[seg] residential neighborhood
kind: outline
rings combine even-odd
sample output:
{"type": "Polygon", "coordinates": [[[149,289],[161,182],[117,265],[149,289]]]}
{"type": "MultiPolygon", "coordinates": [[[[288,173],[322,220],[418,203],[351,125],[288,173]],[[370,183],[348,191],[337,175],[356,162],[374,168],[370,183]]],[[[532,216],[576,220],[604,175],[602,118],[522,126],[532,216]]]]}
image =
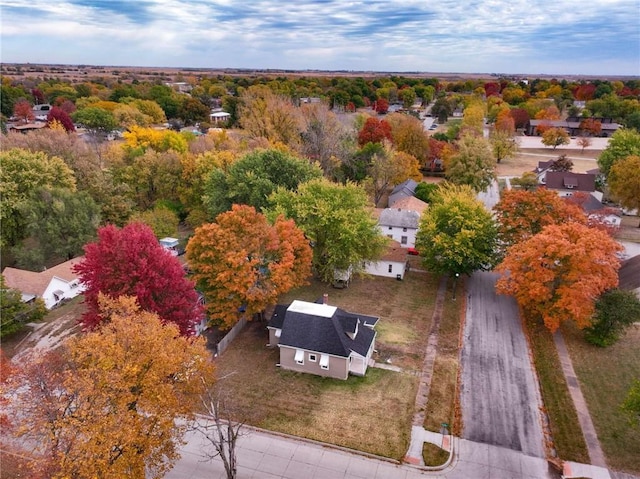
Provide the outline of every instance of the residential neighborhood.
{"type": "Polygon", "coordinates": [[[69,75],[45,81],[27,67],[19,73],[3,64],[2,171],[2,405],[4,477],[477,477],[579,477],[627,479],[640,475],[640,432],[636,397],[640,390],[639,199],[640,184],[639,81],[611,82],[606,105],[590,80],[413,78],[407,75],[324,78],[164,74],[161,82],[132,71],[111,80],[69,69],[69,75]],[[148,442],[157,418],[162,440],[148,442]],[[49,442],[51,427],[65,450],[49,442]],[[44,304],[44,319],[35,314],[35,303],[44,304]]]}

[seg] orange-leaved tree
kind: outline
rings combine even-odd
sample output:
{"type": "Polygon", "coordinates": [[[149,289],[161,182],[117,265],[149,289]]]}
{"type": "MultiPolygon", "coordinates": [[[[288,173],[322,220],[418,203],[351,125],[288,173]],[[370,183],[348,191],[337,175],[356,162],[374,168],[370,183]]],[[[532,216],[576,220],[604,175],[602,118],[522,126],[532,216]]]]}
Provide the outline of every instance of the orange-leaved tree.
{"type": "Polygon", "coordinates": [[[587,223],[586,215],[578,205],[567,201],[560,197],[556,192],[542,188],[532,190],[512,190],[504,191],[500,201],[494,208],[498,221],[499,238],[506,247],[524,241],[541,232],[545,226],[570,222],[587,223]]]}
{"type": "Polygon", "coordinates": [[[505,275],[498,280],[496,287],[498,293],[513,295],[525,314],[542,317],[545,324],[553,333],[562,321],[574,320],[580,328],[588,326],[595,309],[595,301],[601,293],[617,286],[618,282],[617,270],[621,264],[616,254],[623,248],[605,232],[573,221],[562,224],[545,226],[540,233],[510,248],[505,259],[496,269],[505,275]]]}
{"type": "Polygon", "coordinates": [[[265,307],[276,302],[279,295],[305,283],[311,273],[312,252],[308,241],[292,220],[286,220],[279,216],[271,226],[266,218],[252,207],[245,205],[233,205],[232,210],[218,215],[215,222],[197,228],[187,247],[187,260],[199,289],[204,293],[207,301],[207,310],[213,322],[229,327],[236,323],[243,312],[249,319],[254,314],[263,311],[265,307]]]}
{"type": "Polygon", "coordinates": [[[178,448],[207,388],[214,383],[214,369],[203,338],[183,337],[174,323],[164,322],[154,313],[141,310],[134,297],[123,296],[113,300],[101,296],[101,313],[110,319],[94,331],[71,339],[57,350],[35,353],[23,360],[12,377],[15,392],[11,405],[19,432],[28,436],[38,445],[46,477],[101,478],[145,477],[154,479],[163,477],[179,457],[178,448]]]}

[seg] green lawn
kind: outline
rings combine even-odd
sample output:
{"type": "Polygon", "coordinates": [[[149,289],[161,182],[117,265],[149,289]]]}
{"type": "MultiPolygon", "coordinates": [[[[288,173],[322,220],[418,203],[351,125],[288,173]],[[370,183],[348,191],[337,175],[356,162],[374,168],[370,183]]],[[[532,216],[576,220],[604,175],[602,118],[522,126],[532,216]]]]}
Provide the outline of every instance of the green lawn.
{"type": "Polygon", "coordinates": [[[640,475],[640,426],[633,427],[626,416],[619,408],[634,378],[640,380],[640,326],[632,326],[624,337],[616,344],[607,348],[600,348],[586,343],[582,337],[582,332],[571,324],[563,325],[563,333],[577,375],[608,464],[612,468],[640,475]]]}

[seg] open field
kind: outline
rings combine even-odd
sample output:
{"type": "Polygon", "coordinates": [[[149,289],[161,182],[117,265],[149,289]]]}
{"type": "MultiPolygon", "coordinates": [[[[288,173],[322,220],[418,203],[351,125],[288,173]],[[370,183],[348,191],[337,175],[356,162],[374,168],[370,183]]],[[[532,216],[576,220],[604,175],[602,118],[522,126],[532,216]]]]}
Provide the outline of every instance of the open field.
{"type": "Polygon", "coordinates": [[[608,464],[612,468],[640,475],[640,427],[631,426],[628,418],[619,408],[634,378],[640,380],[640,325],[632,326],[619,342],[607,348],[600,348],[586,343],[580,330],[572,324],[564,324],[562,331],[577,375],[608,464]]]}
{"type": "Polygon", "coordinates": [[[326,285],[314,281],[311,285],[288,294],[281,302],[286,303],[292,299],[315,300],[329,291],[329,303],[350,311],[380,316],[376,361],[389,362],[404,369],[402,373],[370,368],[365,378],[351,377],[345,382],[277,369],[278,350],[266,348],[267,336],[264,323],[251,323],[216,362],[219,385],[232,399],[238,415],[252,425],[331,443],[397,459],[403,458],[408,447],[418,379],[414,371],[420,368],[425,348],[438,281],[427,274],[414,272],[408,274],[403,282],[385,278],[355,279],[348,289],[340,290],[327,289],[326,285]]]}
{"type": "Polygon", "coordinates": [[[573,161],[574,165],[573,171],[577,173],[583,173],[587,171],[598,167],[596,160],[600,153],[600,150],[576,150],[544,148],[535,148],[531,149],[520,149],[519,153],[513,158],[503,159],[497,166],[497,176],[520,176],[527,171],[533,171],[537,166],[539,161],[556,160],[560,155],[565,154],[573,161]]]}

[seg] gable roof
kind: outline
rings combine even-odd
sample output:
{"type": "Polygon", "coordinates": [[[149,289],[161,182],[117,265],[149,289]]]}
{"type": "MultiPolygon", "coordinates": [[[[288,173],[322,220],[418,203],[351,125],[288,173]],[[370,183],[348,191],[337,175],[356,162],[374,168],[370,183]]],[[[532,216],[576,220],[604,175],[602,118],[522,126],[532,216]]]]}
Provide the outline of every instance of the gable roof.
{"type": "Polygon", "coordinates": [[[395,208],[399,209],[415,211],[421,214],[428,207],[427,203],[413,196],[406,197],[398,198],[394,203],[389,202],[389,206],[395,208]]]}
{"type": "Polygon", "coordinates": [[[388,199],[389,205],[392,205],[400,199],[402,198],[411,197],[415,195],[415,190],[418,184],[415,180],[409,179],[399,184],[394,187],[388,199]]]}
{"type": "Polygon", "coordinates": [[[407,261],[407,248],[403,248],[399,242],[392,240],[384,253],[380,259],[382,261],[387,261],[403,263],[407,261]]]}
{"type": "Polygon", "coordinates": [[[296,348],[348,358],[352,351],[365,357],[376,335],[372,327],[377,323],[378,318],[364,315],[351,313],[333,306],[296,300],[288,306],[278,305],[268,325],[282,330],[278,344],[296,348]],[[352,339],[349,335],[358,332],[352,339]]]}
{"type": "Polygon", "coordinates": [[[386,208],[380,212],[380,216],[378,222],[380,226],[391,226],[417,229],[419,224],[420,214],[416,211],[407,210],[395,208],[386,208]]]}
{"type": "Polygon", "coordinates": [[[618,272],[619,278],[619,288],[626,290],[634,290],[640,288],[640,255],[637,255],[623,262],[618,272]]]}
{"type": "Polygon", "coordinates": [[[84,257],[79,257],[40,272],[35,272],[8,267],[4,269],[2,273],[5,278],[6,285],[10,288],[15,289],[23,293],[42,296],[52,279],[56,277],[68,282],[72,281],[78,277],[72,270],[73,267],[84,259],[84,257]]]}
{"type": "Polygon", "coordinates": [[[596,175],[585,173],[563,172],[549,171],[546,174],[546,187],[550,189],[571,189],[577,191],[582,191],[591,192],[595,191],[595,181],[596,175]]]}

